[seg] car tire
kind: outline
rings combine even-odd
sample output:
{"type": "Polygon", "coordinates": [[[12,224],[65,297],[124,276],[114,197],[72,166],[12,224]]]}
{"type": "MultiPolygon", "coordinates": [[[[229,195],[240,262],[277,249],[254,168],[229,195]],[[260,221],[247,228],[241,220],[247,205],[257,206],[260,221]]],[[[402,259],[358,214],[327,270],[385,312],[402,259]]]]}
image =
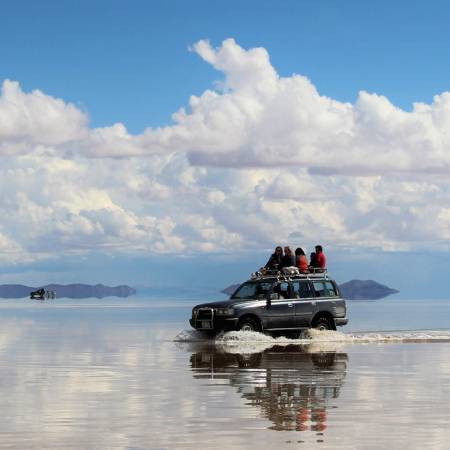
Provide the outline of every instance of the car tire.
{"type": "Polygon", "coordinates": [[[236,355],[239,368],[256,368],[260,365],[262,357],[262,353],[257,353],[259,354],[254,354],[248,355],[238,354],[236,355]]]}
{"type": "Polygon", "coordinates": [[[241,331],[257,332],[259,331],[259,327],[257,323],[253,318],[248,317],[240,320],[238,326],[238,330],[241,331]]]}
{"type": "Polygon", "coordinates": [[[316,353],[311,355],[311,359],[314,365],[315,366],[319,368],[328,368],[333,366],[335,362],[335,357],[337,356],[333,353],[316,353]]]}
{"type": "Polygon", "coordinates": [[[313,328],[320,330],[333,330],[335,329],[329,318],[322,316],[323,317],[319,317],[315,322],[313,326],[313,328]]]}
{"type": "Polygon", "coordinates": [[[288,339],[292,339],[295,340],[300,338],[301,336],[301,331],[297,331],[293,332],[290,332],[285,334],[285,335],[288,339]]]}
{"type": "Polygon", "coordinates": [[[217,336],[217,332],[212,330],[207,330],[209,331],[202,331],[205,336],[209,339],[212,339],[216,337],[217,336]]]}

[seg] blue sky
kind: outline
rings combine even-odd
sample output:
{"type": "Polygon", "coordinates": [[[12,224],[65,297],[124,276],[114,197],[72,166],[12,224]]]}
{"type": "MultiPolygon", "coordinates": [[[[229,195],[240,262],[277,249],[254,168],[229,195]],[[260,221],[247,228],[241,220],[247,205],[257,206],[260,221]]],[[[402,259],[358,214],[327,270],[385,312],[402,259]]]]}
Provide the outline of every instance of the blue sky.
{"type": "Polygon", "coordinates": [[[263,46],[268,50],[273,64],[281,75],[303,74],[311,78],[321,93],[343,101],[354,101],[359,90],[381,93],[403,108],[409,109],[414,101],[430,102],[433,96],[448,89],[450,50],[448,43],[449,6],[447,2],[376,1],[371,3],[356,1],[285,1],[281,2],[261,1],[138,1],[54,1],[32,2],[19,0],[2,3],[4,19],[0,32],[2,63],[0,67],[1,78],[18,79],[26,90],[39,89],[88,109],[93,126],[104,126],[118,121],[122,122],[133,132],[138,132],[149,126],[159,126],[170,122],[172,113],[185,103],[191,94],[199,94],[221,75],[187,50],[189,46],[201,39],[209,39],[215,46],[231,36],[243,47],[263,46]]]}
{"type": "MultiPolygon", "coordinates": [[[[5,219],[0,227],[1,282],[35,282],[94,281],[165,285],[170,282],[170,266],[184,271],[183,286],[201,268],[212,287],[230,282],[262,261],[274,245],[287,243],[311,249],[318,241],[327,247],[339,282],[354,278],[373,278],[399,288],[406,296],[429,295],[430,271],[436,263],[448,267],[450,205],[448,123],[449,58],[449,5],[443,1],[424,2],[248,1],[60,1],[3,1],[0,34],[0,83],[10,80],[0,99],[0,153],[3,181],[0,210],[5,219]],[[418,290],[409,286],[411,270],[418,282],[418,290]],[[181,119],[171,115],[184,107],[181,119]]],[[[430,291],[440,296],[438,286],[430,291]]]]}

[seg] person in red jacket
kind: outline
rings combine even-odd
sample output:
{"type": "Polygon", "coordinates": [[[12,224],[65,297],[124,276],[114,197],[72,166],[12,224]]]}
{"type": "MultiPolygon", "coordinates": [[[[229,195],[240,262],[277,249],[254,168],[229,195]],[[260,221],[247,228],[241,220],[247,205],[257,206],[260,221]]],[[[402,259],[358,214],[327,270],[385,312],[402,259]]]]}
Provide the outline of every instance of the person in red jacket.
{"type": "Polygon", "coordinates": [[[302,248],[298,248],[295,250],[296,264],[296,265],[299,269],[300,273],[304,273],[308,272],[308,262],[304,252],[302,248]]]}
{"type": "Polygon", "coordinates": [[[316,245],[315,248],[316,256],[318,264],[318,266],[322,269],[326,269],[326,263],[327,261],[326,256],[323,252],[323,249],[321,245],[316,245]]]}

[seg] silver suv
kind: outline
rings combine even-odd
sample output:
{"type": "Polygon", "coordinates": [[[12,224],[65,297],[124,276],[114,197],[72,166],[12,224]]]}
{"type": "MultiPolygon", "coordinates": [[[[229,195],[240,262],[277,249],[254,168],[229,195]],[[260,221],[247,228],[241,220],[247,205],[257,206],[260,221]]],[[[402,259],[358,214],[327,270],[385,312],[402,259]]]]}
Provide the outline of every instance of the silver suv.
{"type": "Polygon", "coordinates": [[[190,323],[192,327],[198,330],[213,332],[236,330],[269,332],[294,333],[309,328],[314,328],[326,330],[335,330],[337,326],[347,325],[348,320],[346,316],[346,304],[335,281],[329,278],[327,273],[303,274],[283,274],[279,272],[275,274],[255,274],[247,281],[240,285],[232,295],[229,300],[197,305],[193,308],[190,323]]]}

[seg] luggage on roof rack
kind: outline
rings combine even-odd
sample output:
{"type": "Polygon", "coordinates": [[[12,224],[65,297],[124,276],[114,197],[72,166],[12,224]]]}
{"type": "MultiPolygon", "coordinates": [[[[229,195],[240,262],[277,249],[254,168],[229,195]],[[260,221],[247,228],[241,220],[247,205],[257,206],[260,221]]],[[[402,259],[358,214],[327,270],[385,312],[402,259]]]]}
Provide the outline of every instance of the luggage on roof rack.
{"type": "Polygon", "coordinates": [[[261,268],[257,271],[251,274],[250,279],[254,280],[262,278],[271,278],[275,277],[279,278],[296,277],[314,277],[328,277],[327,269],[317,268],[310,268],[307,273],[300,272],[298,268],[294,266],[289,266],[291,267],[286,267],[280,270],[272,269],[261,268]]]}
{"type": "Polygon", "coordinates": [[[285,267],[282,269],[282,273],[285,275],[291,276],[300,275],[300,272],[298,268],[294,266],[288,266],[290,267],[285,267]]]}

